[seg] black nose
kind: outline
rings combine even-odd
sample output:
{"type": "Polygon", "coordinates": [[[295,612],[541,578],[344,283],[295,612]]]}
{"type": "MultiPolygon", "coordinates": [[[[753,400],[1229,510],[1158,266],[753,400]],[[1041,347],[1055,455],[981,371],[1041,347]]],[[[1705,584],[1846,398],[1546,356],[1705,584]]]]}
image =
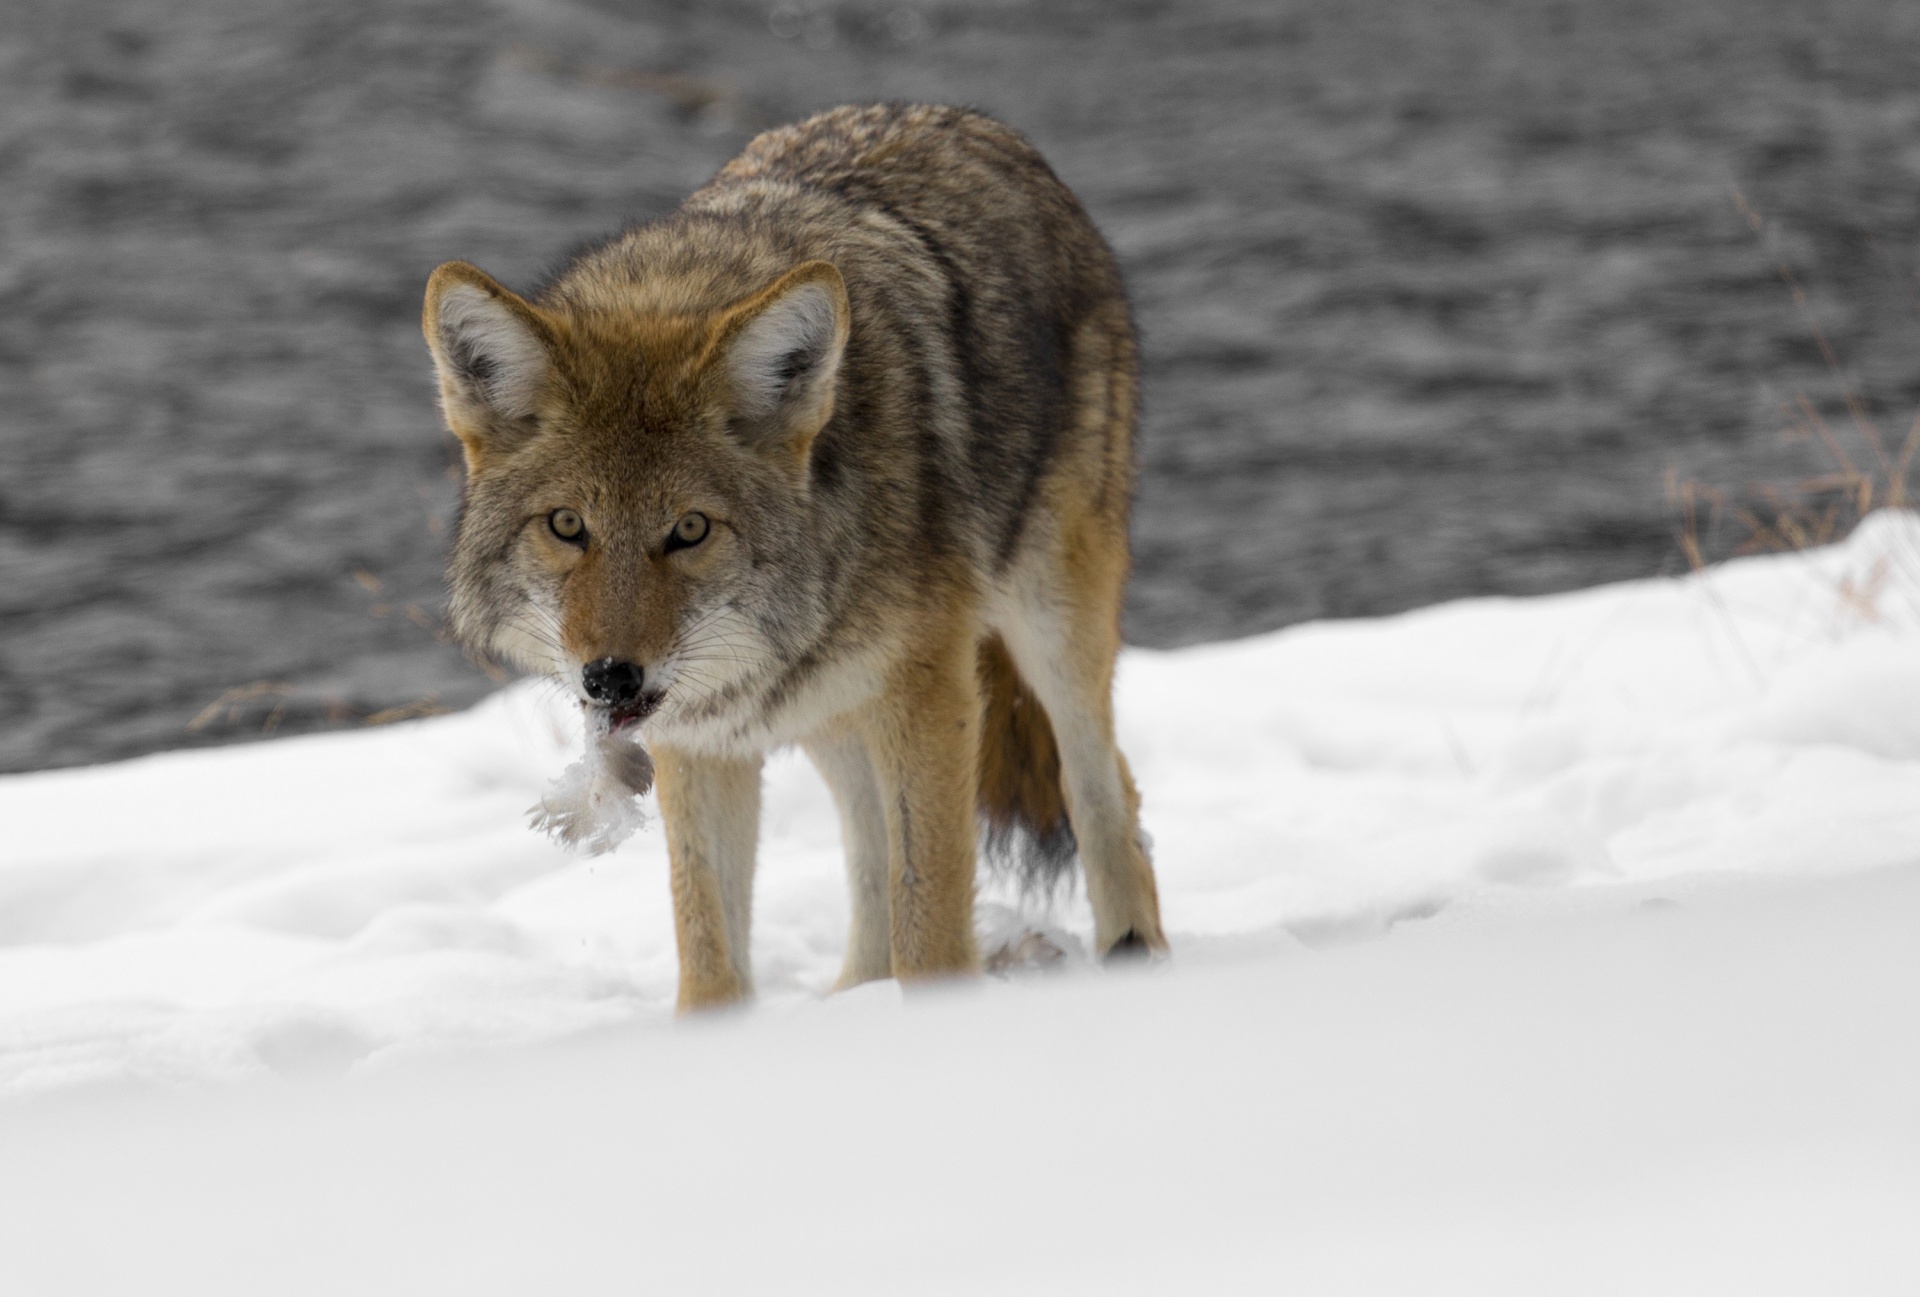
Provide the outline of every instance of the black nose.
{"type": "Polygon", "coordinates": [[[631,703],[640,696],[643,680],[643,668],[637,664],[608,657],[587,663],[582,670],[582,680],[586,693],[595,701],[616,707],[631,703]]]}

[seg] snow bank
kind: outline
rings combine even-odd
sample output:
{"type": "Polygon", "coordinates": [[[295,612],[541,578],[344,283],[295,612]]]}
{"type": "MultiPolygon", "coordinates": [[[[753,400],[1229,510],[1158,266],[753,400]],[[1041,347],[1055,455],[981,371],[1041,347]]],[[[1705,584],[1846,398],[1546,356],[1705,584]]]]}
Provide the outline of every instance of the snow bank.
{"type": "Polygon", "coordinates": [[[783,1015],[612,1033],[539,1051],[424,1064],[358,1080],[121,1096],[81,1094],[0,1108],[0,1291],[38,1296],[256,1297],[579,1294],[1312,1293],[1493,1296],[1909,1294],[1920,1289],[1920,1046],[1911,1027],[1920,1017],[1920,867],[1853,879],[1535,893],[1511,906],[1463,906],[1383,940],[1318,951],[1267,940],[1254,955],[1189,954],[1176,971],[999,982],[902,1006],[890,982],[783,1015]]]}
{"type": "MultiPolygon", "coordinates": [[[[1122,738],[1143,790],[1175,957],[1362,937],[1469,900],[1719,873],[1832,877],[1920,859],[1920,518],[1883,511],[1838,548],[1735,562],[1700,576],[1625,584],[1546,599],[1465,601],[1390,619],[1308,625],[1239,643],[1124,656],[1118,688],[1122,738]]],[[[668,1016],[675,966],[662,834],[650,827],[611,857],[571,858],[526,829],[525,811],[579,747],[570,709],[531,683],[506,690],[468,713],[393,727],[0,779],[0,1093],[27,1095],[107,1082],[179,1082],[374,1070],[415,1054],[536,1041],[668,1016]]],[[[789,754],[769,765],[754,948],[764,1016],[811,1005],[836,972],[847,921],[835,815],[805,760],[789,754]]],[[[1021,914],[989,891],[981,920],[996,938],[1038,922],[1083,938],[1091,925],[1077,897],[1050,915],[1021,914]]]]}
{"type": "MultiPolygon", "coordinates": [[[[668,1025],[675,961],[659,829],[602,858],[569,858],[526,828],[525,811],[578,749],[569,709],[523,685],[463,715],[375,730],[0,780],[1,1292],[182,1294],[788,1292],[1903,1293],[1920,1290],[1920,941],[1920,519],[1878,514],[1843,547],[1547,599],[1458,603],[1388,620],[1312,625],[1241,643],[1125,656],[1118,688],[1124,740],[1146,797],[1174,963],[1124,975],[1069,968],[903,999],[891,982],[826,999],[847,922],[834,817],[819,781],[795,758],[770,765],[755,941],[760,1007],[710,1021],[668,1025]]],[[[1061,948],[1085,949],[1083,903],[1036,915],[988,893],[981,927],[997,943],[1042,926],[1061,948]]]]}

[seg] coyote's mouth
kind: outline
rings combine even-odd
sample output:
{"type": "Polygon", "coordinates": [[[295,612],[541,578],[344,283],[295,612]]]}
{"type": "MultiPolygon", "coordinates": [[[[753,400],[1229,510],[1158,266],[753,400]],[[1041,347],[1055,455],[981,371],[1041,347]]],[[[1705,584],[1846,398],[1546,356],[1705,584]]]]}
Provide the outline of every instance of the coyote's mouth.
{"type": "Polygon", "coordinates": [[[633,701],[612,706],[607,709],[609,732],[616,733],[637,725],[658,710],[665,697],[665,690],[650,689],[643,692],[633,701]]]}

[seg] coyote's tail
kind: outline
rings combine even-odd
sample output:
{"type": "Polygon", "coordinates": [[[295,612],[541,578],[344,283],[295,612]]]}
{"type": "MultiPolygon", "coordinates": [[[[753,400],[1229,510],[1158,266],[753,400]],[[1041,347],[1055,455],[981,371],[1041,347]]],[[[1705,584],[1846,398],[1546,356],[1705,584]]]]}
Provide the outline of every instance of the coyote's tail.
{"type": "Polygon", "coordinates": [[[1071,874],[1077,847],[1062,792],[1059,752],[1054,732],[1044,707],[1022,679],[1004,642],[996,634],[982,641],[977,661],[983,710],[978,769],[978,803],[983,823],[983,849],[991,868],[1016,874],[1024,890],[1048,893],[1071,874]]]}

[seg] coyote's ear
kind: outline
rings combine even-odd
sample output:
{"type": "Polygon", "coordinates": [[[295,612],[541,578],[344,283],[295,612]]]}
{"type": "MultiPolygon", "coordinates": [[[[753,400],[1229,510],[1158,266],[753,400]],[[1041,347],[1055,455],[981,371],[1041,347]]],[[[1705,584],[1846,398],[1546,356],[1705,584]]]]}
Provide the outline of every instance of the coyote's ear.
{"type": "Polygon", "coordinates": [[[721,323],[719,340],[733,393],[736,428],[756,446],[784,450],[802,463],[812,440],[833,414],[839,368],[849,332],[849,310],[845,284],[834,265],[815,260],[792,269],[762,293],[733,310],[721,323]]]}
{"type": "Polygon", "coordinates": [[[428,281],[422,325],[435,362],[446,421],[465,449],[469,473],[487,456],[510,450],[530,435],[541,392],[549,378],[551,334],[546,325],[527,303],[473,266],[455,261],[438,266],[428,281]]]}

